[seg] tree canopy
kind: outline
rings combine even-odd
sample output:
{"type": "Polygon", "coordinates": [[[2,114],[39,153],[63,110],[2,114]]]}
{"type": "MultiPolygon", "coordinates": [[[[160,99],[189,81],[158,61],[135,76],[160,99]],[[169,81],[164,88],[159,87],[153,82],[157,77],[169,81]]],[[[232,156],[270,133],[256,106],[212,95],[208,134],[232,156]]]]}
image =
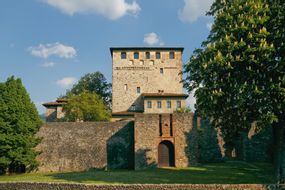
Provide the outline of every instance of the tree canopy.
{"type": "MultiPolygon", "coordinates": [[[[285,122],[284,115],[285,107],[284,38],[284,24],[279,24],[284,22],[284,1],[270,0],[215,0],[208,14],[214,17],[214,23],[208,39],[202,43],[202,48],[195,50],[184,70],[186,74],[185,87],[190,91],[195,90],[195,96],[197,100],[196,107],[200,115],[210,117],[213,125],[221,128],[226,139],[230,139],[236,136],[242,131],[248,131],[250,125],[253,121],[257,121],[259,127],[263,127],[276,124],[282,137],[285,122]],[[279,9],[283,6],[283,10],[279,9]]],[[[279,167],[278,177],[285,177],[284,171],[279,167]]]]}
{"type": "Polygon", "coordinates": [[[41,121],[38,114],[37,110],[35,106],[31,101],[27,92],[22,83],[20,79],[16,79],[13,77],[9,77],[6,82],[0,84],[0,173],[11,172],[23,172],[26,170],[30,170],[34,169],[37,165],[35,158],[37,154],[33,149],[37,145],[39,141],[35,136],[35,134],[38,130],[41,124],[41,121]]]}
{"type": "Polygon", "coordinates": [[[64,119],[67,121],[108,121],[110,118],[110,112],[100,96],[95,93],[87,92],[83,92],[77,95],[71,94],[67,97],[69,103],[64,106],[65,115],[64,119]]]}
{"type": "Polygon", "coordinates": [[[71,90],[67,92],[67,96],[69,94],[78,95],[82,93],[83,92],[88,92],[95,93],[100,96],[105,104],[110,108],[111,106],[111,84],[107,82],[106,78],[104,76],[101,72],[98,71],[94,73],[89,73],[80,78],[80,80],[73,86],[71,90]]]}

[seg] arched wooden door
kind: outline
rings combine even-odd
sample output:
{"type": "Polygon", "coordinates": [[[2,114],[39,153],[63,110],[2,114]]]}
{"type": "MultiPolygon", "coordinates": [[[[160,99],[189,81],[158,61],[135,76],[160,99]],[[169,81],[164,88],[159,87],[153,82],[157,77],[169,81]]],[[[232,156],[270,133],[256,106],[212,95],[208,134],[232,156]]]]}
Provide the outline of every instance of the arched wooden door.
{"type": "Polygon", "coordinates": [[[161,167],[173,167],[175,166],[174,161],[174,148],[173,144],[169,141],[163,141],[159,144],[158,149],[158,166],[161,167]]]}

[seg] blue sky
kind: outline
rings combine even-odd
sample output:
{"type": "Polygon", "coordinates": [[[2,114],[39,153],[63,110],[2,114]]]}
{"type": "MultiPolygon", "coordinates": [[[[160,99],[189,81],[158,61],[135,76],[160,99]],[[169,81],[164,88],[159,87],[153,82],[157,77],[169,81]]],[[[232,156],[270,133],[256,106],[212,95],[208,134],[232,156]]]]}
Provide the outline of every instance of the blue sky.
{"type": "MultiPolygon", "coordinates": [[[[111,83],[111,58],[109,48],[115,46],[180,46],[185,48],[182,62],[186,63],[195,48],[199,48],[201,43],[208,36],[212,22],[211,18],[204,16],[206,10],[210,7],[212,0],[95,0],[1,0],[0,12],[0,81],[3,82],[11,75],[21,78],[32,99],[36,105],[40,113],[44,113],[44,107],[40,106],[44,102],[53,101],[71,87],[73,83],[86,73],[100,71],[106,76],[107,80],[111,83]]],[[[192,108],[194,100],[191,96],[188,101],[192,108]]]]}

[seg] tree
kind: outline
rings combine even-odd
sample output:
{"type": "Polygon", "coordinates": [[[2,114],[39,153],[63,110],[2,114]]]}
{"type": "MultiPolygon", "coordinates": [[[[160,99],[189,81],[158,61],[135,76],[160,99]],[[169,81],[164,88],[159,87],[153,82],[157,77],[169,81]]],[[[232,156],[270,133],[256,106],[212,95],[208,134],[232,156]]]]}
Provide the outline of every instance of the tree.
{"type": "Polygon", "coordinates": [[[29,171],[36,168],[37,164],[35,158],[37,153],[32,149],[37,145],[39,141],[35,136],[41,124],[35,105],[32,103],[26,90],[22,84],[20,79],[16,79],[13,77],[9,77],[5,83],[0,83],[0,173],[5,173],[8,171],[9,173],[16,172],[22,172],[29,171]]]}
{"type": "Polygon", "coordinates": [[[88,92],[93,92],[100,96],[103,100],[106,105],[110,108],[111,106],[111,84],[107,82],[107,81],[103,74],[97,71],[98,72],[93,73],[89,73],[83,76],[72,88],[68,93],[67,91],[67,95],[70,94],[78,95],[85,91],[88,92]]]}
{"type": "MultiPolygon", "coordinates": [[[[189,92],[196,89],[195,96],[197,99],[196,107],[198,111],[202,116],[211,118],[211,123],[215,126],[221,128],[226,139],[231,139],[239,136],[241,132],[248,130],[252,122],[257,121],[260,128],[271,126],[277,130],[278,136],[274,136],[276,141],[277,139],[275,157],[278,162],[275,162],[276,170],[276,175],[279,182],[284,182],[285,176],[285,168],[282,169],[282,143],[285,144],[284,139],[284,127],[285,95],[284,54],[278,54],[280,46],[275,42],[274,37],[278,31],[268,30],[272,24],[272,16],[271,7],[273,3],[268,3],[264,0],[216,0],[213,4],[208,14],[213,16],[215,20],[208,39],[202,43],[202,48],[195,50],[184,70],[187,75],[185,82],[185,86],[189,92]]],[[[285,7],[281,5],[281,1],[273,0],[276,6],[285,7]]],[[[282,40],[284,41],[284,31],[282,40]]]]}
{"type": "Polygon", "coordinates": [[[178,113],[190,113],[192,111],[190,107],[180,107],[182,108],[178,108],[173,112],[178,113]]]}
{"type": "Polygon", "coordinates": [[[108,121],[110,118],[110,113],[107,107],[103,102],[100,96],[94,93],[87,92],[83,92],[78,95],[76,95],[70,94],[67,98],[69,103],[64,106],[65,114],[65,115],[64,119],[68,121],[108,121]]]}

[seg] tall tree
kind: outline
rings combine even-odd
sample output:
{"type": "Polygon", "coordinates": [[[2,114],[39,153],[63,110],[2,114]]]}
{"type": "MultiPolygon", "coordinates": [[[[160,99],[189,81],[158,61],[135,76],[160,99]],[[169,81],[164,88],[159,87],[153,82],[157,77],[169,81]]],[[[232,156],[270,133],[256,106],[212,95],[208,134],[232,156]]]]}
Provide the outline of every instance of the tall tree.
{"type": "MultiPolygon", "coordinates": [[[[284,139],[284,130],[285,94],[284,55],[277,56],[279,46],[272,39],[276,31],[269,31],[269,26],[272,20],[271,9],[271,4],[264,0],[216,0],[213,4],[209,13],[215,20],[208,39],[202,43],[202,49],[196,49],[185,68],[187,75],[185,82],[185,86],[190,91],[196,89],[195,96],[197,99],[196,107],[199,113],[212,119],[212,124],[217,127],[220,127],[227,139],[238,136],[241,131],[248,131],[250,125],[253,121],[257,121],[259,127],[264,127],[273,125],[280,135],[274,137],[276,141],[277,139],[275,157],[277,162],[275,162],[276,170],[276,175],[279,182],[284,182],[285,177],[284,173],[285,171],[284,164],[282,170],[282,150],[281,146],[285,144],[284,139]]],[[[274,1],[282,8],[281,1],[274,1]]]]}
{"type": "Polygon", "coordinates": [[[95,93],[101,97],[106,105],[109,107],[111,107],[111,84],[107,82],[106,78],[104,76],[101,72],[98,71],[94,73],[89,73],[83,76],[72,88],[67,94],[71,94],[78,95],[83,92],[85,91],[87,92],[91,92],[95,93]]]}
{"type": "Polygon", "coordinates": [[[34,169],[37,165],[35,158],[37,154],[33,149],[39,141],[35,136],[35,134],[38,130],[41,124],[41,122],[38,113],[34,104],[32,103],[26,90],[22,84],[20,79],[16,79],[13,77],[9,77],[5,83],[0,83],[0,172],[5,173],[6,171],[10,172],[22,172],[34,169]]]}
{"type": "Polygon", "coordinates": [[[68,121],[108,121],[110,118],[110,112],[107,107],[103,102],[100,96],[94,93],[86,92],[82,92],[81,94],[77,95],[70,94],[67,98],[68,98],[68,104],[64,105],[65,115],[64,119],[68,121]]]}

